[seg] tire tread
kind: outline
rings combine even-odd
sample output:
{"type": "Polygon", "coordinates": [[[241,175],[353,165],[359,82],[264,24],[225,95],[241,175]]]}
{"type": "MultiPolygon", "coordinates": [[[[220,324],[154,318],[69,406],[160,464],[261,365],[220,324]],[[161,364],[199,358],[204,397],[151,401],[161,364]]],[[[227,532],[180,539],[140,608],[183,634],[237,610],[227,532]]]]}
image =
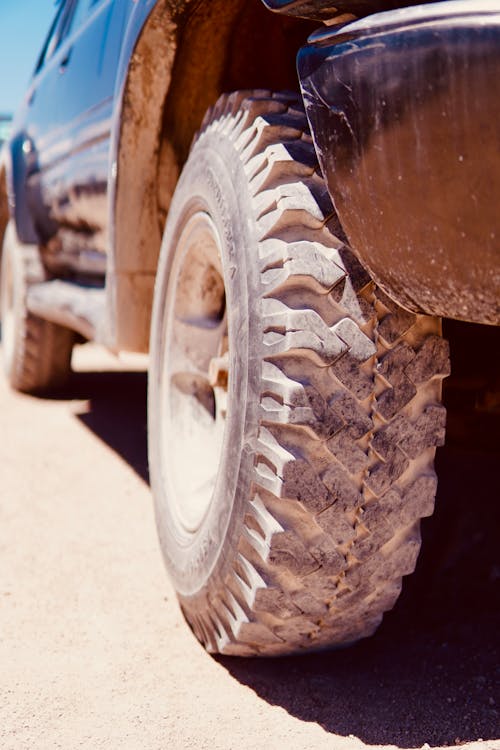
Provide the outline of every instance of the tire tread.
{"type": "Polygon", "coordinates": [[[14,318],[13,346],[11,360],[6,366],[6,374],[12,389],[31,394],[45,393],[62,387],[67,380],[71,370],[71,356],[76,334],[71,330],[36,316],[27,309],[26,302],[27,291],[29,284],[43,280],[45,276],[37,246],[21,244],[17,238],[14,226],[10,222],[5,234],[3,253],[9,253],[13,271],[16,276],[17,292],[13,310],[14,318]]]}
{"type": "Polygon", "coordinates": [[[254,208],[262,286],[260,305],[263,320],[260,419],[252,487],[236,553],[228,577],[203,608],[188,597],[180,597],[184,614],[207,650],[240,655],[287,653],[349,643],[372,633],[399,595],[402,577],[413,571],[420,543],[419,518],[432,513],[436,484],[433,461],[435,447],[443,443],[445,414],[440,402],[441,381],[449,372],[448,346],[440,337],[440,321],[402,310],[374,285],[347,245],[327,228],[334,211],[319,173],[301,102],[294,95],[255,91],[222,96],[206,117],[197,140],[217,131],[230,138],[247,174],[254,208]]]}

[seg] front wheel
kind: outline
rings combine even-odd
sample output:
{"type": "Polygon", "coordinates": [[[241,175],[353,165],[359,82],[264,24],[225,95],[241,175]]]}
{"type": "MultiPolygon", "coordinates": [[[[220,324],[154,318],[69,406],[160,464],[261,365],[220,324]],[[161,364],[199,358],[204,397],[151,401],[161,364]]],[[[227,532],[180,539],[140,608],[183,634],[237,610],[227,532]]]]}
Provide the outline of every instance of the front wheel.
{"type": "Polygon", "coordinates": [[[378,290],[343,242],[328,229],[336,219],[319,171],[301,103],[293,97],[258,91],[223,96],[206,117],[177,186],[166,225],[157,276],[153,311],[149,392],[150,469],[161,547],[185,616],[199,640],[211,651],[242,655],[287,653],[348,643],[370,634],[399,595],[402,577],[413,570],[420,543],[419,519],[432,513],[436,486],[433,459],[436,445],[443,443],[445,414],[440,402],[441,379],[448,371],[448,347],[440,336],[440,320],[406,313],[378,290]]]}

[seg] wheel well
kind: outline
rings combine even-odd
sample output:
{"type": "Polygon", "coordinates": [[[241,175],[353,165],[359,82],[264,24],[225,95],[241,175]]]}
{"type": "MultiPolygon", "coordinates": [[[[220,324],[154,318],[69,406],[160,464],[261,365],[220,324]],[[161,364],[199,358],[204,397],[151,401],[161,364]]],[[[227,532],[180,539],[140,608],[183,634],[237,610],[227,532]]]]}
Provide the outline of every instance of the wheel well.
{"type": "Polygon", "coordinates": [[[306,21],[272,14],[257,0],[190,2],[184,3],[182,12],[176,14],[173,1],[156,4],[143,30],[134,51],[125,84],[122,109],[117,183],[114,208],[113,253],[108,280],[114,314],[114,345],[119,349],[147,351],[153,288],[163,229],[171,198],[180,172],[189,152],[190,145],[208,107],[215,102],[221,93],[240,89],[263,88],[273,90],[298,89],[295,67],[296,52],[316,25],[306,21]]]}

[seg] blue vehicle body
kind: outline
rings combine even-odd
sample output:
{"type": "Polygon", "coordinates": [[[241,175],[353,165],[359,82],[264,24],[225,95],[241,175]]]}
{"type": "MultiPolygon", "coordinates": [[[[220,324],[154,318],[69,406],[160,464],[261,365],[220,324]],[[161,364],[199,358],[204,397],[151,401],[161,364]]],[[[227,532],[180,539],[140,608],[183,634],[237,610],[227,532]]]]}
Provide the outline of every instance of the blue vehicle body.
{"type": "MultiPolygon", "coordinates": [[[[349,644],[372,633],[400,593],[402,578],[414,570],[420,542],[419,519],[432,513],[437,484],[433,454],[444,441],[446,413],[441,401],[443,379],[450,374],[449,344],[442,336],[441,316],[489,324],[499,322],[500,266],[498,260],[500,169],[498,142],[500,59],[500,14],[498,0],[444,0],[435,4],[386,0],[185,0],[61,0],[0,165],[0,311],[3,369],[12,388],[30,394],[53,393],[70,382],[73,344],[92,339],[114,350],[148,351],[148,439],[150,475],[161,547],[187,621],[207,650],[234,655],[275,655],[349,644]]],[[[498,381],[484,382],[482,404],[498,404],[498,381]]],[[[468,335],[460,343],[469,363],[468,335]]]]}
{"type": "MultiPolygon", "coordinates": [[[[477,133],[474,120],[479,110],[489,108],[485,119],[498,119],[494,96],[485,101],[488,88],[498,86],[500,63],[498,54],[499,18],[492,2],[447,2],[421,6],[417,13],[432,36],[432,24],[447,22],[451,33],[441,39],[445,56],[454,58],[461,72],[434,96],[431,83],[437,72],[424,53],[411,76],[415,105],[406,111],[404,123],[391,96],[405,85],[398,73],[410,55],[417,59],[420,37],[406,34],[406,10],[392,11],[400,2],[344,2],[264,0],[272,15],[259,0],[232,3],[161,0],[67,0],[61,3],[14,127],[3,165],[4,187],[20,241],[39,245],[48,274],[80,288],[101,288],[103,302],[98,331],[86,325],[79,332],[99,339],[114,349],[147,350],[152,293],[163,226],[176,181],[206,108],[228,87],[298,88],[293,59],[302,44],[299,72],[318,156],[344,229],[355,251],[390,295],[409,309],[489,323],[498,321],[498,228],[487,196],[498,187],[500,169],[491,149],[492,131],[477,133]],[[481,49],[474,59],[487,71],[488,80],[478,99],[474,90],[453,122],[448,122],[453,159],[476,144],[479,152],[460,166],[464,185],[476,180],[483,153],[488,155],[488,180],[474,187],[478,209],[473,219],[477,230],[465,228],[469,251],[475,258],[473,273],[462,271],[455,238],[440,230],[429,252],[421,254],[422,232],[415,229],[405,234],[375,219],[385,209],[372,198],[353,200],[353,186],[347,196],[336,176],[347,147],[357,149],[359,144],[345,146],[341,128],[364,128],[367,143],[378,132],[382,154],[375,169],[384,171],[388,197],[398,188],[399,161],[419,176],[411,190],[423,190],[432,182],[432,204],[445,192],[452,222],[465,194],[433,177],[432,147],[422,155],[412,146],[423,133],[435,132],[429,101],[444,109],[468,90],[470,72],[458,63],[474,49],[481,49]],[[364,101],[359,76],[362,47],[380,43],[377,28],[391,25],[394,46],[389,62],[370,68],[373,77],[365,84],[380,92],[378,110],[364,101]],[[395,126],[408,138],[406,151],[396,165],[390,152],[395,126]],[[433,256],[448,275],[449,294],[443,288],[441,272],[423,273],[433,256]],[[383,232],[399,244],[389,271],[383,232]],[[325,18],[333,25],[306,44],[307,35],[325,18]],[[352,19],[377,11],[385,11],[371,23],[350,24],[352,19]],[[376,243],[360,227],[361,218],[364,226],[378,226],[376,243]],[[426,279],[413,297],[408,288],[420,277],[426,279]],[[414,263],[401,262],[401,242],[414,263]],[[485,284],[490,288],[477,305],[474,300],[485,284]],[[361,126],[348,121],[353,112],[361,126]],[[452,243],[456,260],[449,264],[452,243]],[[479,40],[477,26],[487,30],[479,40]]],[[[349,175],[368,195],[365,164],[352,157],[349,175]]],[[[61,319],[48,298],[39,302],[38,312],[61,319]]],[[[411,225],[424,226],[428,204],[419,206],[411,225]]]]}

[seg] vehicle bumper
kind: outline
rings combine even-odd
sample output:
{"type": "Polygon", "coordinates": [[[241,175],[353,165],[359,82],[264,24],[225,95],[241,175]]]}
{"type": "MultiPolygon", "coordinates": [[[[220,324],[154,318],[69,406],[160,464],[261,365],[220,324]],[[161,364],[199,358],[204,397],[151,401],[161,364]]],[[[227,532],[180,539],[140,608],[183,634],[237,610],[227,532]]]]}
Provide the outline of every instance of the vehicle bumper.
{"type": "Polygon", "coordinates": [[[305,105],[320,163],[343,228],[354,251],[379,284],[393,298],[409,310],[484,323],[500,323],[500,211],[500,8],[498,2],[455,0],[378,14],[339,28],[318,31],[299,53],[298,66],[305,105]]]}

